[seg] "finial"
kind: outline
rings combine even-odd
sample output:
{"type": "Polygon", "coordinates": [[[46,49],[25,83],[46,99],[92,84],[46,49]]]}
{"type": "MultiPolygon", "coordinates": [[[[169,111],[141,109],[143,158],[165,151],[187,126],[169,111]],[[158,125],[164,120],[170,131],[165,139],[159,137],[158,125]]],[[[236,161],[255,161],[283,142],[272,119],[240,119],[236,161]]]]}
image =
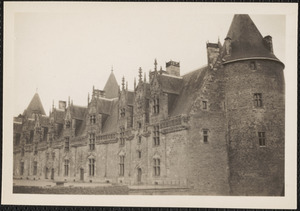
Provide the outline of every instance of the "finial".
{"type": "Polygon", "coordinates": [[[125,79],[123,75],[122,82],[122,90],[124,90],[125,86],[124,88],[125,84],[125,79]]]}
{"type": "Polygon", "coordinates": [[[90,98],[90,94],[88,92],[88,104],[89,106],[90,98]]]}
{"type": "Polygon", "coordinates": [[[139,67],[139,82],[142,82],[142,69],[143,68],[139,67]]]}
{"type": "Polygon", "coordinates": [[[52,106],[52,111],[54,108],[54,101],[53,99],[52,106]]]}
{"type": "Polygon", "coordinates": [[[113,64],[111,67],[111,72],[113,72],[113,64]]]}
{"type": "Polygon", "coordinates": [[[71,105],[73,106],[73,98],[71,101],[71,105]]]}
{"type": "Polygon", "coordinates": [[[160,66],[160,74],[162,74],[163,73],[162,66],[160,66]]]}
{"type": "Polygon", "coordinates": [[[149,83],[151,79],[151,68],[149,71],[149,83]]]}
{"type": "Polygon", "coordinates": [[[128,82],[126,80],[126,90],[128,90],[128,82]]]}
{"type": "Polygon", "coordinates": [[[70,95],[68,98],[68,106],[70,106],[70,95]]]}
{"type": "Polygon", "coordinates": [[[154,66],[154,70],[157,71],[157,61],[155,57],[154,66]]]}
{"type": "Polygon", "coordinates": [[[136,88],[136,77],[134,77],[134,91],[136,88]]]}
{"type": "Polygon", "coordinates": [[[144,81],[146,84],[146,71],[144,74],[144,81]]]}

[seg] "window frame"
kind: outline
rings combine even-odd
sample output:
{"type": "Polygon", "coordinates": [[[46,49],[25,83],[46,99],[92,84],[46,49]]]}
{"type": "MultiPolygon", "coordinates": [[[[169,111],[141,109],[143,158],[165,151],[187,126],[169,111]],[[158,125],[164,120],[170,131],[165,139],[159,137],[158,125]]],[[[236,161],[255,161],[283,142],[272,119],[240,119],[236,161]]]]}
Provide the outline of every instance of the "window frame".
{"type": "Polygon", "coordinates": [[[208,129],[204,129],[202,130],[203,138],[203,143],[208,143],[209,141],[209,130],[208,129]]]}
{"type": "Polygon", "coordinates": [[[258,139],[260,148],[261,147],[266,147],[266,135],[264,131],[259,131],[258,134],[258,139]]]}
{"type": "Polygon", "coordinates": [[[160,146],[160,136],[159,125],[154,125],[153,128],[153,146],[160,146]]]}
{"type": "Polygon", "coordinates": [[[262,93],[254,93],[253,95],[254,107],[258,108],[262,108],[263,106],[263,97],[262,93]]]}
{"type": "Polygon", "coordinates": [[[125,174],[125,157],[126,156],[123,155],[119,156],[119,160],[120,158],[119,163],[119,176],[123,177],[125,174]]]}
{"type": "Polygon", "coordinates": [[[70,138],[69,137],[65,137],[65,147],[64,148],[65,152],[69,152],[70,150],[70,138]]]}
{"type": "Polygon", "coordinates": [[[95,133],[89,133],[89,149],[90,151],[94,151],[95,149],[95,141],[96,137],[95,139],[95,133]]]}
{"type": "Polygon", "coordinates": [[[69,163],[70,165],[69,159],[65,159],[64,162],[64,176],[69,176],[69,163]]]}
{"type": "Polygon", "coordinates": [[[90,158],[89,161],[89,175],[90,177],[94,177],[95,175],[95,159],[94,158],[90,158]]]}
{"type": "Polygon", "coordinates": [[[154,158],[153,161],[153,168],[154,172],[153,170],[153,174],[155,177],[159,177],[161,172],[161,165],[160,165],[161,163],[160,158],[154,158]]]}

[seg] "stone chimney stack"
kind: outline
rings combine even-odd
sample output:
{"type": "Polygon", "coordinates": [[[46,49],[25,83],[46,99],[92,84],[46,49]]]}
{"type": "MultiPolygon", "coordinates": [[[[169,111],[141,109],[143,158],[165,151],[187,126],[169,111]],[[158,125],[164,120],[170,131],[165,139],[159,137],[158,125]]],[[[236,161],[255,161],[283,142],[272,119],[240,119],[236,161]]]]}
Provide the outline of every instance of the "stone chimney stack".
{"type": "Polygon", "coordinates": [[[207,42],[207,50],[208,66],[210,66],[212,68],[215,64],[220,54],[220,47],[218,43],[211,43],[207,42]]]}
{"type": "Polygon", "coordinates": [[[272,37],[269,35],[265,36],[263,39],[263,43],[266,48],[272,53],[273,53],[273,50],[272,37]]]}
{"type": "Polygon", "coordinates": [[[166,63],[166,70],[167,74],[176,76],[180,76],[180,63],[178,62],[172,61],[172,60],[166,63]]]}

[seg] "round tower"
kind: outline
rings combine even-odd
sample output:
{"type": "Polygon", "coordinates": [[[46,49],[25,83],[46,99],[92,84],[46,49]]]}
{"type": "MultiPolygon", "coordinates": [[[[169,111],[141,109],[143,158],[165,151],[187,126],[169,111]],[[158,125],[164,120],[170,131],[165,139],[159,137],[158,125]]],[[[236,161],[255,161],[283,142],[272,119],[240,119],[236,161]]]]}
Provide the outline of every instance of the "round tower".
{"type": "Polygon", "coordinates": [[[262,36],[248,15],[235,15],[225,40],[222,58],[225,77],[225,108],[227,120],[227,133],[226,137],[228,145],[228,152],[230,173],[229,180],[232,195],[280,195],[284,194],[284,150],[285,128],[285,93],[284,78],[283,74],[284,64],[276,58],[273,52],[272,40],[271,36],[262,37],[262,36]]]}

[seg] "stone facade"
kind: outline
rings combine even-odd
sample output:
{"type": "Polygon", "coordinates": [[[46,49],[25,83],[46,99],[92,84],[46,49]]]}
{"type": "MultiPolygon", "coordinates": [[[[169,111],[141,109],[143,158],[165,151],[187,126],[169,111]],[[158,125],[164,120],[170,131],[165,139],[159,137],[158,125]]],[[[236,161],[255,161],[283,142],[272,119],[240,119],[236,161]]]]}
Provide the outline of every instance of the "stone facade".
{"type": "Polygon", "coordinates": [[[103,91],[94,89],[86,107],[73,105],[72,101],[67,102],[60,101],[58,109],[53,106],[50,115],[46,116],[38,95],[36,93],[24,113],[14,118],[14,178],[18,179],[115,183],[129,185],[162,185],[188,188],[190,194],[215,195],[265,195],[276,196],[284,194],[284,141],[285,103],[283,65],[273,54],[272,39],[268,36],[268,46],[248,15],[235,15],[223,46],[219,43],[207,43],[208,65],[180,77],[180,63],[172,61],[166,62],[166,70],[157,70],[157,62],[154,63],[154,71],[150,72],[148,83],[140,67],[138,83],[134,85],[134,90],[129,90],[124,78],[120,88],[112,72],[103,91]],[[247,23],[252,31],[244,32],[247,23]]]}

